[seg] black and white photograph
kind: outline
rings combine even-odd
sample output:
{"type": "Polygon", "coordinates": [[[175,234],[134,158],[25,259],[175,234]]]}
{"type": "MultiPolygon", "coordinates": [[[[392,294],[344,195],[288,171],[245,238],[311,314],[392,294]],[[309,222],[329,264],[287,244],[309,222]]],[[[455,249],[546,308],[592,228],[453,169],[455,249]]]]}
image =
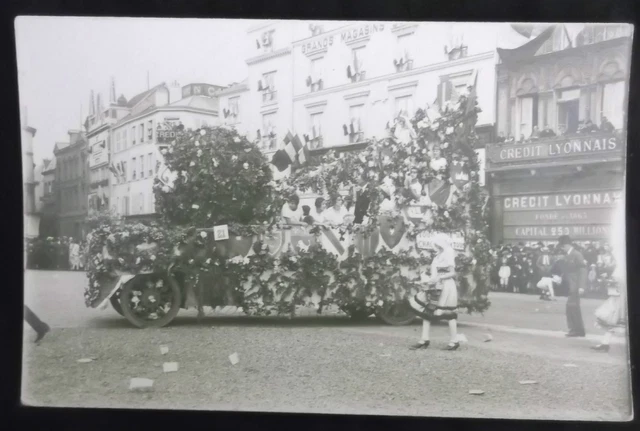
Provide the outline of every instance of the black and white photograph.
{"type": "Polygon", "coordinates": [[[15,21],[23,179],[24,231],[24,315],[21,404],[35,407],[264,412],[392,416],[620,422],[633,420],[628,320],[625,212],[628,106],[633,25],[623,23],[443,22],[18,16],[15,21]]]}

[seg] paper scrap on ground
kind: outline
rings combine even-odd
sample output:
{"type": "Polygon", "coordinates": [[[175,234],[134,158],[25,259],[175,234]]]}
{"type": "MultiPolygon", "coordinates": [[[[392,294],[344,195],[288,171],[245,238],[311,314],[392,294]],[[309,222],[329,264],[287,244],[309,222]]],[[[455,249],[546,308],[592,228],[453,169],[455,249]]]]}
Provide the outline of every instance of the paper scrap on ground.
{"type": "Polygon", "coordinates": [[[235,365],[239,363],[239,358],[237,353],[232,353],[234,354],[229,355],[229,359],[232,365],[235,365]]]}
{"type": "Polygon", "coordinates": [[[537,381],[529,380],[524,380],[519,382],[522,385],[530,385],[539,383],[537,381]]]}
{"type": "Polygon", "coordinates": [[[487,334],[489,333],[485,334],[484,342],[489,342],[493,340],[493,338],[492,334],[487,334]]]}
{"type": "Polygon", "coordinates": [[[469,394],[474,395],[480,395],[484,394],[484,391],[476,389],[471,389],[473,390],[469,390],[469,394]]]}
{"type": "Polygon", "coordinates": [[[89,363],[93,361],[95,359],[91,358],[80,358],[82,359],[78,359],[77,362],[82,363],[89,363]]]}
{"type": "Polygon", "coordinates": [[[174,372],[178,371],[178,363],[176,362],[168,362],[163,364],[163,371],[166,373],[170,372],[174,372]]]}
{"type": "Polygon", "coordinates": [[[160,351],[162,355],[163,355],[167,354],[169,350],[168,346],[160,346],[160,351]]]}
{"type": "Polygon", "coordinates": [[[130,380],[130,384],[129,389],[132,391],[138,391],[142,392],[151,390],[153,386],[153,380],[145,378],[133,378],[130,380]]]}
{"type": "Polygon", "coordinates": [[[579,366],[575,365],[577,364],[568,363],[564,364],[564,367],[570,367],[574,368],[579,366]]]}
{"type": "Polygon", "coordinates": [[[467,343],[468,341],[467,337],[463,334],[458,334],[457,339],[458,342],[467,343]]]}

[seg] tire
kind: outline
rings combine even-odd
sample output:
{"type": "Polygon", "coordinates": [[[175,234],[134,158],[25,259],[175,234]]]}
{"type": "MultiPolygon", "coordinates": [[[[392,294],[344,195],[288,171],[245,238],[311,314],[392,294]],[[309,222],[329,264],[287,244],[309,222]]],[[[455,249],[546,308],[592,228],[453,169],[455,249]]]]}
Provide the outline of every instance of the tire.
{"type": "Polygon", "coordinates": [[[385,323],[392,326],[405,326],[414,322],[417,318],[415,314],[411,310],[407,301],[398,301],[396,302],[388,302],[383,306],[381,310],[377,312],[377,317],[381,319],[385,323]]]}
{"type": "Polygon", "coordinates": [[[121,304],[120,305],[119,293],[121,292],[117,292],[112,296],[110,297],[110,301],[111,305],[116,312],[122,316],[124,316],[123,310],[121,304]]]}
{"type": "Polygon", "coordinates": [[[146,274],[137,276],[122,287],[120,294],[120,303],[124,315],[130,323],[139,328],[158,328],[166,326],[175,318],[181,308],[182,300],[182,294],[178,285],[166,275],[154,274],[146,274]],[[155,298],[160,297],[160,302],[155,298]],[[164,307],[159,306],[164,303],[164,307]]]}
{"type": "Polygon", "coordinates": [[[371,310],[364,306],[361,307],[357,306],[346,307],[342,308],[342,311],[346,313],[353,321],[364,321],[374,313],[371,310]]]}

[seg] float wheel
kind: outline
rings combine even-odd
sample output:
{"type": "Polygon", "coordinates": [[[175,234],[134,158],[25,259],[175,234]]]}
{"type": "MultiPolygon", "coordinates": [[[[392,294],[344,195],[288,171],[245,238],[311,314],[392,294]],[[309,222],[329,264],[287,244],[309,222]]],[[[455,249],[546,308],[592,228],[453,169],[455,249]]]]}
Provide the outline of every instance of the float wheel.
{"type": "Polygon", "coordinates": [[[122,287],[119,300],[124,316],[135,326],[139,328],[159,328],[167,325],[175,318],[181,308],[182,300],[182,294],[178,285],[166,275],[154,274],[145,274],[137,276],[122,287]]]}
{"type": "Polygon", "coordinates": [[[405,326],[413,323],[416,319],[416,315],[412,311],[407,301],[396,301],[392,302],[386,302],[376,314],[382,321],[389,325],[396,326],[405,326]]]}

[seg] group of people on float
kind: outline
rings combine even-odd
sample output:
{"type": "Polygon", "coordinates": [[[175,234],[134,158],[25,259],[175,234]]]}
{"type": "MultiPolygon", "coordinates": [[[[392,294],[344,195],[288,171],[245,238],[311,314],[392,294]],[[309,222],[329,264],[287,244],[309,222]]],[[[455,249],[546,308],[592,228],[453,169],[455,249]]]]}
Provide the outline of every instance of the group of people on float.
{"type": "MultiPolygon", "coordinates": [[[[502,244],[492,251],[495,263],[491,270],[491,280],[493,290],[523,293],[529,293],[539,291],[543,300],[554,300],[557,293],[566,293],[567,287],[558,276],[561,272],[564,254],[560,248],[539,243],[528,246],[522,243],[513,245],[509,244],[502,244]]],[[[575,243],[575,247],[582,253],[587,264],[587,282],[586,291],[591,294],[603,296],[612,280],[612,275],[616,267],[616,262],[609,244],[605,242],[593,241],[575,243]]]]}
{"type": "Polygon", "coordinates": [[[510,135],[505,137],[504,133],[500,133],[497,140],[500,143],[516,144],[521,144],[534,142],[540,139],[552,138],[558,136],[570,136],[583,134],[600,133],[613,133],[615,130],[615,126],[608,120],[606,116],[603,116],[599,127],[589,119],[585,121],[581,119],[576,128],[572,130],[568,130],[565,126],[561,125],[557,133],[547,126],[541,130],[537,125],[533,127],[531,135],[527,137],[522,133],[517,141],[514,137],[510,135]]]}

